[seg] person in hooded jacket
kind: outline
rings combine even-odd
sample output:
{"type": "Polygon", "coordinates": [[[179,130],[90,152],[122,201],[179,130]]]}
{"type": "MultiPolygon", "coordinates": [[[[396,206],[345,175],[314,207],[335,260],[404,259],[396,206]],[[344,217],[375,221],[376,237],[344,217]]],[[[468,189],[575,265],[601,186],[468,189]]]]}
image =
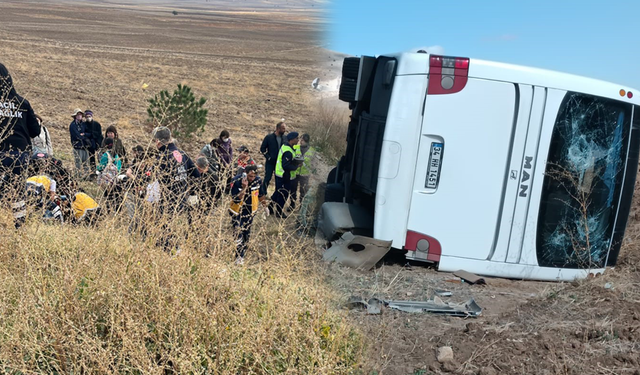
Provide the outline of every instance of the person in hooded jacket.
{"type": "MultiPolygon", "coordinates": [[[[159,211],[164,214],[178,214],[186,211],[187,207],[187,199],[189,195],[190,178],[200,178],[200,173],[191,159],[181,150],[177,147],[171,135],[170,129],[166,127],[161,126],[154,129],[153,135],[158,151],[158,159],[155,173],[160,189],[160,200],[159,211]]],[[[172,229],[167,224],[163,224],[164,237],[162,240],[165,251],[170,252],[177,246],[174,242],[175,237],[171,232],[172,229]]]]}
{"type": "Polygon", "coordinates": [[[26,204],[24,200],[24,190],[19,178],[27,166],[29,158],[29,149],[31,145],[31,138],[37,137],[40,133],[41,129],[33,109],[28,100],[17,94],[11,77],[6,67],[0,63],[0,186],[0,199],[8,195],[12,200],[13,213],[16,229],[24,222],[26,214],[26,204]]]}
{"type": "Polygon", "coordinates": [[[85,121],[85,130],[87,134],[90,139],[91,144],[91,148],[88,150],[89,154],[90,164],[95,171],[96,168],[96,153],[100,148],[102,144],[103,140],[102,130],[101,125],[98,121],[94,120],[94,115],[92,110],[88,109],[84,111],[85,121]]]}
{"type": "Polygon", "coordinates": [[[216,141],[216,152],[221,163],[224,168],[230,167],[233,159],[233,155],[232,142],[230,138],[229,132],[227,130],[223,130],[220,134],[219,138],[216,141]]]}
{"type": "Polygon", "coordinates": [[[105,140],[108,138],[113,138],[114,142],[113,150],[115,154],[119,155],[125,164],[128,164],[128,160],[126,154],[126,150],[115,126],[113,125],[106,128],[104,141],[103,139],[101,146],[103,149],[105,146],[105,140]]]}
{"type": "Polygon", "coordinates": [[[41,132],[38,136],[31,139],[32,147],[32,156],[40,153],[45,154],[51,157],[53,156],[53,151],[51,139],[48,129],[43,125],[43,120],[40,116],[36,114],[36,117],[41,128],[41,132]]]}

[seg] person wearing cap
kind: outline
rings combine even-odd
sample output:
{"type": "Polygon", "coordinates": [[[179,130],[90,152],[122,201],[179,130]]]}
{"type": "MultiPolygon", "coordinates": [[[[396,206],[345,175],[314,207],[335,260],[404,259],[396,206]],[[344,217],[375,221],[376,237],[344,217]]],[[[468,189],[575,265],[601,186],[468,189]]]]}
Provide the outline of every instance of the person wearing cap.
{"type": "Polygon", "coordinates": [[[276,189],[271,198],[275,205],[275,213],[277,217],[283,218],[286,216],[283,211],[285,204],[289,198],[292,186],[291,185],[292,172],[295,173],[299,166],[295,159],[295,151],[293,147],[298,144],[298,132],[289,132],[286,137],[287,141],[281,148],[278,155],[275,169],[276,183],[276,189]]]}
{"type": "Polygon", "coordinates": [[[76,169],[76,173],[79,175],[83,173],[89,174],[89,151],[91,148],[91,141],[86,130],[86,125],[83,120],[84,114],[79,108],[73,111],[73,120],[69,126],[70,135],[73,151],[76,169]]]}
{"type": "Polygon", "coordinates": [[[0,114],[0,163],[0,198],[7,196],[13,197],[12,206],[16,229],[25,221],[26,211],[26,203],[24,199],[24,190],[20,176],[26,168],[29,158],[29,151],[30,139],[39,136],[41,129],[29,101],[18,95],[13,84],[12,78],[4,65],[0,63],[0,105],[3,109],[0,114]]]}
{"type": "Polygon", "coordinates": [[[90,165],[94,169],[97,167],[96,162],[96,154],[99,150],[103,141],[103,138],[101,125],[98,121],[94,120],[94,116],[93,112],[89,109],[84,111],[85,123],[85,130],[90,140],[91,144],[91,148],[88,150],[89,154],[90,165]]]}
{"type": "Polygon", "coordinates": [[[262,180],[257,175],[257,166],[250,165],[246,167],[243,175],[235,179],[231,189],[231,203],[229,209],[236,238],[236,264],[243,264],[248,245],[253,219],[258,209],[260,204],[265,202],[265,196],[261,187],[262,180]]]}
{"type": "Polygon", "coordinates": [[[36,114],[36,118],[41,128],[41,131],[39,135],[31,139],[32,149],[32,156],[40,153],[45,154],[49,156],[53,156],[53,151],[52,144],[49,132],[47,128],[43,125],[43,121],[41,117],[36,114]]]}
{"type": "Polygon", "coordinates": [[[280,149],[283,143],[286,143],[286,125],[283,121],[276,123],[276,128],[274,132],[269,134],[264,138],[260,147],[260,152],[265,156],[265,176],[262,186],[265,195],[272,178],[280,149]]]}

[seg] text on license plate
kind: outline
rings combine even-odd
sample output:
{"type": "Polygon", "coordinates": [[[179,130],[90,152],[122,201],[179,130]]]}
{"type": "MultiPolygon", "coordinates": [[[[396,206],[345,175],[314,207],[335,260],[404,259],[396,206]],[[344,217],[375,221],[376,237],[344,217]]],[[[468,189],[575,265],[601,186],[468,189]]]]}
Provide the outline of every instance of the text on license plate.
{"type": "Polygon", "coordinates": [[[426,182],[425,187],[429,189],[436,189],[438,185],[441,165],[442,159],[443,147],[444,147],[443,143],[439,143],[433,142],[431,145],[430,155],[427,170],[426,182]]]}

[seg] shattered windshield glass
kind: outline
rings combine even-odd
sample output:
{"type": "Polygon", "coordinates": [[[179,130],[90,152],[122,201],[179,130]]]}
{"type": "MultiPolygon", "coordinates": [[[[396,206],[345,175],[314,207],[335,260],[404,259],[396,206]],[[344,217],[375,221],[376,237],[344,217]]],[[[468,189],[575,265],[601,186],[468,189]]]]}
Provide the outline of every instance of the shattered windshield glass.
{"type": "Polygon", "coordinates": [[[623,177],[628,145],[631,111],[631,106],[617,101],[576,93],[568,93],[561,106],[552,136],[544,180],[537,236],[537,254],[539,265],[545,267],[584,268],[604,268],[611,241],[623,177]]]}

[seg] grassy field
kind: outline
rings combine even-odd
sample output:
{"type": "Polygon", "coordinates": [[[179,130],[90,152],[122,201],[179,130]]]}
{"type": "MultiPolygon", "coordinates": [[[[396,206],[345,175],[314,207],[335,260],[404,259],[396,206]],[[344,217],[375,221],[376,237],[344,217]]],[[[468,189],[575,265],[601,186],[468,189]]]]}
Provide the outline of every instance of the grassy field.
{"type": "MultiPolygon", "coordinates": [[[[180,216],[163,223],[157,215],[137,219],[148,224],[144,236],[130,229],[130,218],[123,216],[107,218],[97,228],[45,225],[35,218],[20,231],[13,231],[9,211],[4,211],[0,257],[0,373],[140,373],[352,373],[362,361],[362,342],[344,313],[338,310],[338,293],[327,284],[310,240],[291,235],[292,223],[256,220],[253,249],[246,267],[233,266],[234,246],[225,200],[210,216],[196,218],[191,227],[180,216]],[[155,244],[168,230],[180,239],[180,256],[171,257],[155,244]]],[[[72,160],[68,129],[73,108],[92,109],[102,126],[116,125],[127,149],[151,141],[146,121],[146,100],[162,89],[172,90],[179,83],[190,85],[198,96],[208,98],[208,130],[186,149],[199,148],[224,129],[230,130],[235,147],[246,144],[255,151],[262,139],[283,116],[292,130],[302,130],[315,110],[309,84],[316,74],[317,35],[321,13],[302,0],[298,7],[287,6],[275,10],[255,2],[238,9],[200,2],[119,6],[105,2],[3,2],[0,17],[0,55],[13,76],[18,91],[28,98],[51,132],[56,156],[70,166],[72,160]]]]}
{"type": "Polygon", "coordinates": [[[314,9],[281,11],[226,8],[223,12],[217,6],[201,2],[200,8],[176,8],[181,12],[174,16],[166,5],[146,5],[118,6],[103,2],[92,4],[88,2],[21,2],[3,2],[0,18],[0,51],[3,62],[12,73],[17,90],[28,98],[49,127],[57,156],[67,161],[71,154],[68,130],[74,108],[91,109],[102,126],[116,125],[126,147],[131,148],[134,144],[149,142],[149,128],[145,127],[147,100],[163,89],[172,91],[181,83],[190,86],[198,97],[206,97],[209,111],[207,131],[198,139],[202,144],[218,135],[222,129],[228,129],[236,147],[246,143],[255,150],[261,140],[284,117],[292,129],[301,129],[312,112],[310,104],[310,83],[317,74],[314,63],[319,54],[318,23],[323,13],[314,9]]]}
{"type": "MultiPolygon", "coordinates": [[[[640,330],[639,205],[635,202],[618,266],[603,276],[574,283],[552,283],[490,279],[486,287],[452,283],[453,276],[424,266],[407,266],[402,255],[389,257],[373,271],[363,272],[320,261],[320,251],[311,239],[295,234],[295,218],[282,221],[257,215],[246,266],[234,266],[234,243],[224,201],[208,216],[196,216],[189,226],[185,217],[142,216],[133,221],[127,216],[108,217],[95,228],[49,225],[32,218],[22,231],[13,231],[9,211],[0,210],[0,374],[70,373],[371,374],[638,374],[640,330]],[[341,309],[350,295],[401,300],[426,300],[437,288],[452,291],[454,303],[474,298],[483,309],[483,317],[472,320],[385,310],[379,316],[341,309]],[[170,230],[182,250],[178,256],[167,255],[157,244],[170,230]],[[440,346],[452,346],[455,360],[441,365],[435,357],[440,346]],[[145,231],[130,224],[143,222],[145,231]]],[[[26,96],[52,132],[55,154],[69,166],[73,164],[68,129],[73,108],[92,109],[104,128],[116,124],[126,147],[150,144],[150,131],[146,116],[147,100],[162,89],[172,90],[180,83],[191,86],[197,95],[207,98],[208,128],[186,150],[195,150],[227,128],[236,147],[245,144],[255,151],[263,138],[283,116],[290,130],[311,132],[324,156],[315,182],[322,181],[331,165],[340,155],[348,114],[345,104],[337,104],[330,91],[313,92],[309,83],[317,76],[332,90],[341,55],[321,50],[322,1],[250,1],[231,7],[225,1],[3,1],[0,14],[0,61],[11,70],[18,92],[26,96]]]]}

